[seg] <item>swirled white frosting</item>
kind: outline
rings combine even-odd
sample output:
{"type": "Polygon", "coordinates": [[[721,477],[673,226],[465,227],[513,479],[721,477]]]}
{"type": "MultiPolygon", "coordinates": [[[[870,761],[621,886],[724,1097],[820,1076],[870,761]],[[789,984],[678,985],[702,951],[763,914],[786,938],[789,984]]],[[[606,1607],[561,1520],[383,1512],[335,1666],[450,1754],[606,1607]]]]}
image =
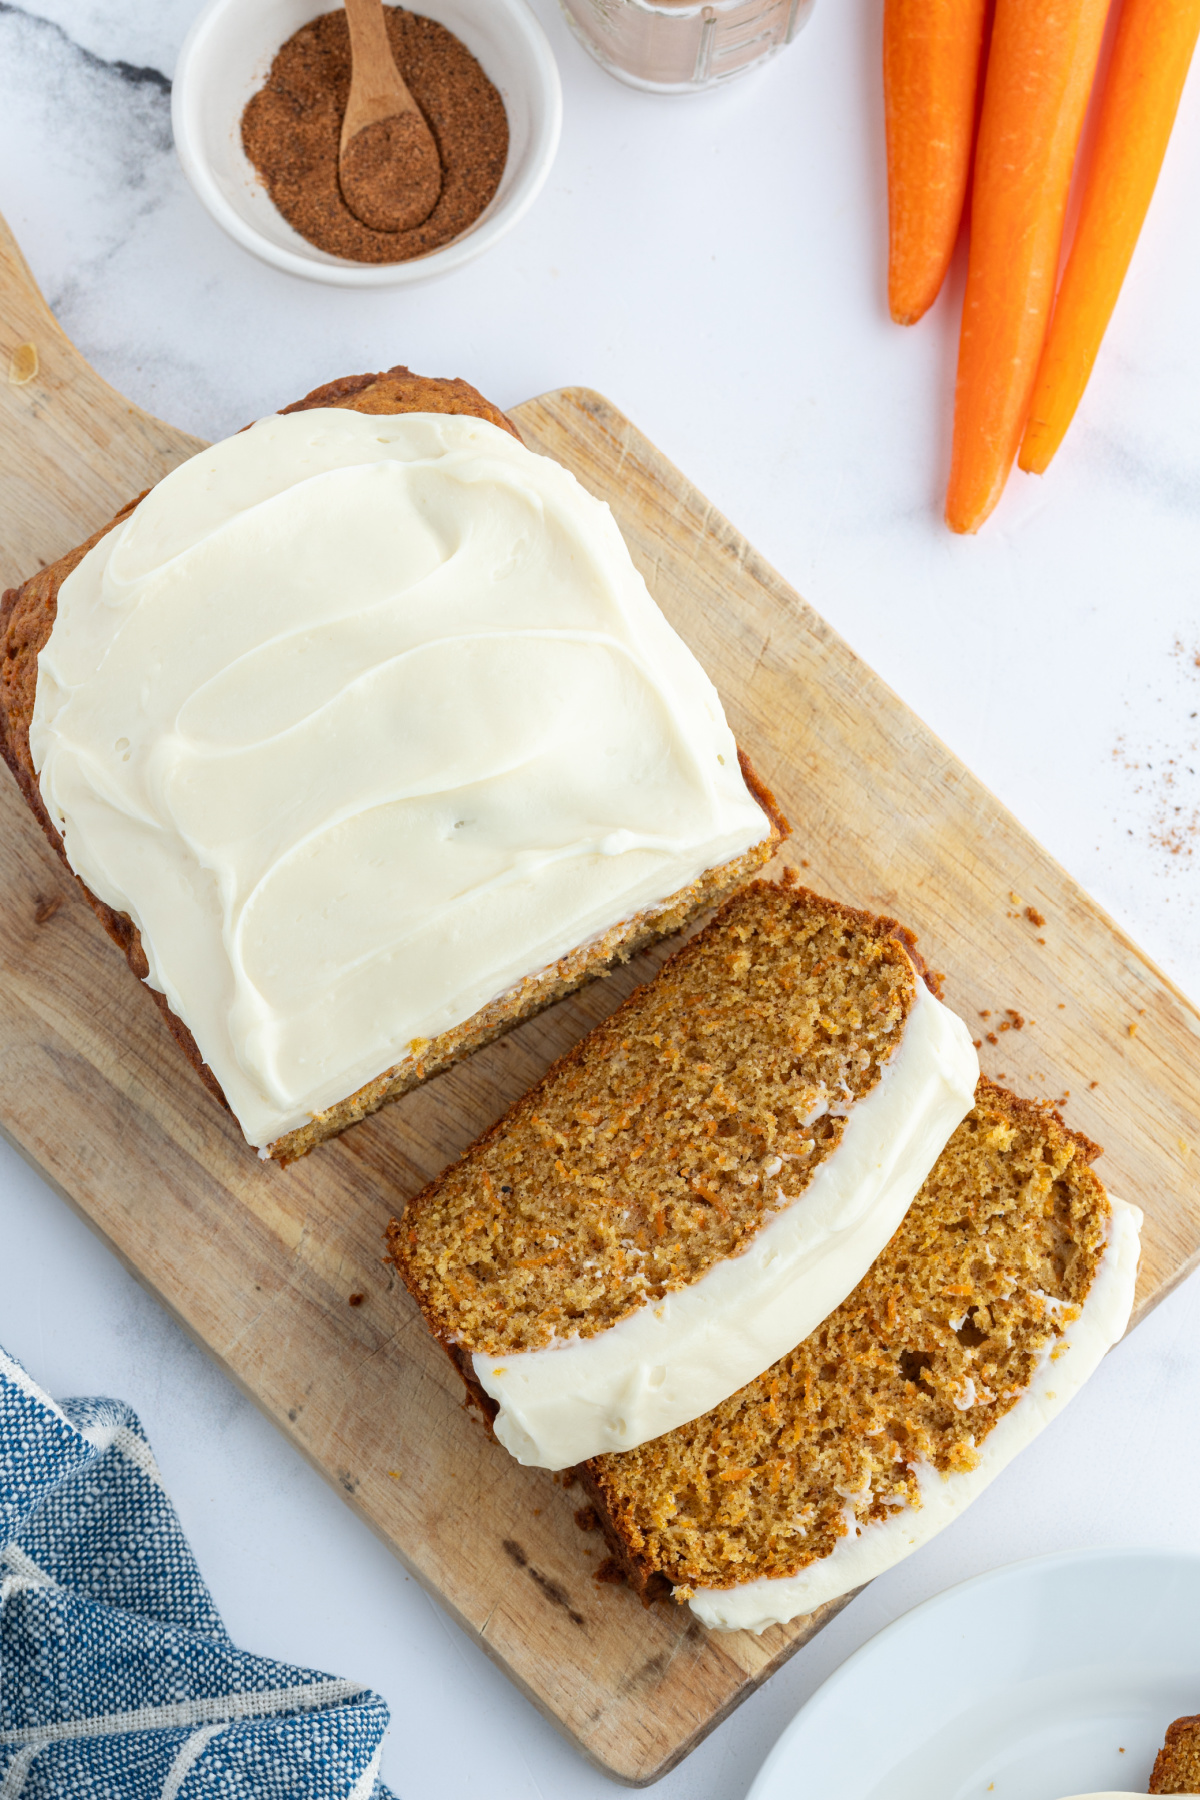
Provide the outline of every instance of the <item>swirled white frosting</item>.
{"type": "Polygon", "coordinates": [[[821,1163],[802,1192],[767,1220],[741,1254],[718,1262],[696,1281],[647,1304],[604,1331],[505,1357],[477,1353],[471,1358],[476,1378],[499,1406],[494,1433],[520,1463],[558,1470],[604,1452],[629,1450],[709,1411],[794,1348],[852,1291],[898,1226],[953,1131],[971,1109],[980,1068],[966,1025],[937,1000],[919,976],[903,1034],[874,1087],[851,1107],[839,1146],[821,1163]]]}
{"type": "Polygon", "coordinates": [[[651,599],[610,513],[554,461],[535,455],[498,427],[472,417],[322,409],[266,419],[182,464],[90,551],[59,590],[57,619],[40,659],[30,746],[43,797],[73,867],[95,894],[138,925],[154,985],[189,1028],[250,1141],[264,1147],[397,1064],[519,982],[768,836],[768,821],[746,788],[716,690],[651,599]]]}
{"type": "Polygon", "coordinates": [[[1109,1195],[1112,1211],[1108,1241],[1082,1307],[1043,1356],[1024,1395],[984,1438],[975,1468],[943,1475],[928,1464],[917,1468],[921,1506],[904,1506],[886,1520],[859,1527],[848,1510],[847,1531],[830,1554],[791,1577],[764,1578],[727,1589],[698,1589],[688,1602],[693,1612],[711,1629],[762,1632],[772,1625],[786,1623],[850,1592],[898,1563],[952,1522],[1077,1393],[1127,1327],[1134,1298],[1143,1212],[1109,1195]]]}

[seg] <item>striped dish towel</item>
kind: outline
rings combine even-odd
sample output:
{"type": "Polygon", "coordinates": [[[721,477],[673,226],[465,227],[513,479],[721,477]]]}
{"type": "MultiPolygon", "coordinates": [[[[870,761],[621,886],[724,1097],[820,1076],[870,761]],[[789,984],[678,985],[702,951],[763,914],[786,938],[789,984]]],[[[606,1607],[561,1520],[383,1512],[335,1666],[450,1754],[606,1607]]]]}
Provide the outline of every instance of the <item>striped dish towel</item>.
{"type": "Polygon", "coordinates": [[[21,1366],[0,1351],[0,1800],[393,1800],[377,1776],[389,1714],[384,1701],[361,1685],[241,1652],[230,1641],[193,1557],[136,1416],[122,1402],[79,1398],[57,1404],[37,1388],[21,1366]]]}

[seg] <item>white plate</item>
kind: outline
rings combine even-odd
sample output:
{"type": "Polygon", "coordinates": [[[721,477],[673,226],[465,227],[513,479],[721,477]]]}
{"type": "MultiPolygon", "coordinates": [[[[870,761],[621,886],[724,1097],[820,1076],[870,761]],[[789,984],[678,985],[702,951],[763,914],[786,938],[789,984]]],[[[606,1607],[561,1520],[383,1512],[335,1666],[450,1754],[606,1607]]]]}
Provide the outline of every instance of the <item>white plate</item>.
{"type": "Polygon", "coordinates": [[[1152,1550],[1088,1550],[1033,1559],[975,1578],[921,1605],[870,1640],[823,1684],[786,1730],[760,1772],[746,1800],[1048,1800],[1114,1789],[1146,1793],[1153,1760],[1171,1720],[1200,1710],[1200,1556],[1152,1550]]]}

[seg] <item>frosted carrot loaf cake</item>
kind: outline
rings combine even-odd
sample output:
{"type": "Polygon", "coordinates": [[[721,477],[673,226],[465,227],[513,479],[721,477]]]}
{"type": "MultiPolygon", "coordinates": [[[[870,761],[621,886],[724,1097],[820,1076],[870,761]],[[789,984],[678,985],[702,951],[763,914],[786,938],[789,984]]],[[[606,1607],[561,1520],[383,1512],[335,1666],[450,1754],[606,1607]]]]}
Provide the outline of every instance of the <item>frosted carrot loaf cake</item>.
{"type": "Polygon", "coordinates": [[[794,885],[758,882],[733,897],[703,931],[573,1050],[481,1140],[414,1199],[388,1232],[391,1258],[507,1449],[523,1463],[557,1469],[611,1449],[629,1449],[707,1411],[794,1347],[853,1289],[895,1230],[953,1130],[971,1107],[979,1067],[966,1027],[941,1003],[910,935],[895,923],[838,905],[794,885]]]}
{"type": "Polygon", "coordinates": [[[801,1345],[708,1414],[629,1453],[592,1458],[580,1471],[609,1542],[633,1583],[648,1598],[672,1595],[712,1628],[761,1631],[849,1592],[907,1555],[953,1519],[1064,1406],[1126,1328],[1133,1300],[1142,1213],[1108,1194],[1088,1163],[1098,1148],[1066,1128],[1050,1109],[1024,1102],[981,1078],[975,1106],[951,1138],[903,1223],[854,1292],[801,1345]]]}
{"type": "Polygon", "coordinates": [[[0,744],[26,798],[194,1063],[260,1152],[288,1161],[732,891],[769,857],[787,827],[738,752],[713,685],[653,602],[609,511],[556,462],[528,451],[503,415],[463,382],[428,381],[400,369],[338,382],[185,462],[93,539],[3,599],[0,744]]]}

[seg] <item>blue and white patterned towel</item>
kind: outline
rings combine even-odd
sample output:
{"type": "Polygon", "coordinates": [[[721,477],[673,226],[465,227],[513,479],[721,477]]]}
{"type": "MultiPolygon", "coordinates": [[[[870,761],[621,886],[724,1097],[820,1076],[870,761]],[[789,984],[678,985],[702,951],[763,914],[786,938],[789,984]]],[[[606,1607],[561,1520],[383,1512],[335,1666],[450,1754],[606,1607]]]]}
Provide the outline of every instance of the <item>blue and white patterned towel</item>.
{"type": "Polygon", "coordinates": [[[109,1399],[76,1399],[57,1404],[40,1391],[19,1365],[0,1351],[0,1800],[393,1800],[377,1775],[389,1713],[383,1700],[359,1684],[241,1652],[231,1643],[192,1555],[138,1420],[126,1405],[109,1399]]]}

